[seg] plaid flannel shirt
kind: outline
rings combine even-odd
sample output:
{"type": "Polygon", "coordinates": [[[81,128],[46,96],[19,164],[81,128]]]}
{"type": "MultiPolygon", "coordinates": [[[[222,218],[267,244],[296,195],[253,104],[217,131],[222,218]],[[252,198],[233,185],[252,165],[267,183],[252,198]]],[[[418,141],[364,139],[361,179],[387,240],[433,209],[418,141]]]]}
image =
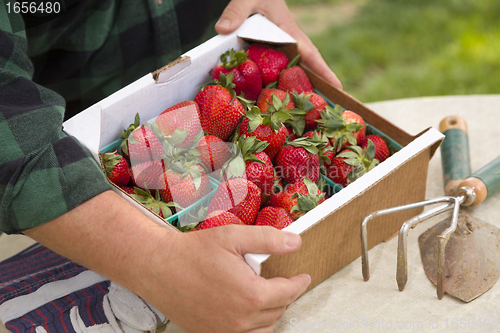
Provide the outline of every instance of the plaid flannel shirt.
{"type": "MultiPolygon", "coordinates": [[[[49,0],[61,4],[61,14],[17,13],[13,11],[14,0],[0,0],[0,230],[7,233],[18,233],[56,218],[95,196],[111,188],[98,164],[79,142],[65,133],[62,127],[63,121],[149,72],[154,71],[215,34],[213,27],[228,1],[191,0],[49,0]]],[[[48,0],[32,0],[38,4],[50,2],[48,0]]]]}

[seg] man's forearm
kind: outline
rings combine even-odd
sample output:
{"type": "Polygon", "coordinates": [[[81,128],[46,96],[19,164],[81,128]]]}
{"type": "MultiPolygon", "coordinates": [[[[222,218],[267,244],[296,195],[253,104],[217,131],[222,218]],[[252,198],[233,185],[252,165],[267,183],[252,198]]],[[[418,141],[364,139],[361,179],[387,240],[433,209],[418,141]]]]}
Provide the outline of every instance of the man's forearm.
{"type": "Polygon", "coordinates": [[[112,191],[107,191],[93,198],[67,213],[54,220],[24,232],[25,234],[57,252],[137,292],[141,292],[145,286],[141,285],[141,281],[145,281],[143,274],[150,267],[148,261],[153,255],[161,240],[162,251],[168,251],[169,244],[168,239],[175,236],[174,232],[158,225],[112,191]]]}

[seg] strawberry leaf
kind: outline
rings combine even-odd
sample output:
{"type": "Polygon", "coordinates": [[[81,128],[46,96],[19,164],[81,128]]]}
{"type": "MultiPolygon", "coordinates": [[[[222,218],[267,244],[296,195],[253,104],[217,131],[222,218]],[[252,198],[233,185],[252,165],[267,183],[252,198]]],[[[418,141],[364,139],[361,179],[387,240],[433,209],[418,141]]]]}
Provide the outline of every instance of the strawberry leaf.
{"type": "Polygon", "coordinates": [[[187,137],[189,131],[185,129],[183,129],[177,128],[174,132],[169,139],[169,140],[173,145],[177,145],[183,142],[187,137]]]}
{"type": "Polygon", "coordinates": [[[292,66],[297,66],[297,65],[300,60],[300,54],[299,54],[293,58],[289,63],[287,66],[287,68],[294,67],[292,66]]]}
{"type": "Polygon", "coordinates": [[[270,89],[276,89],[278,86],[278,81],[274,81],[276,82],[272,82],[268,84],[265,88],[270,89]]]}

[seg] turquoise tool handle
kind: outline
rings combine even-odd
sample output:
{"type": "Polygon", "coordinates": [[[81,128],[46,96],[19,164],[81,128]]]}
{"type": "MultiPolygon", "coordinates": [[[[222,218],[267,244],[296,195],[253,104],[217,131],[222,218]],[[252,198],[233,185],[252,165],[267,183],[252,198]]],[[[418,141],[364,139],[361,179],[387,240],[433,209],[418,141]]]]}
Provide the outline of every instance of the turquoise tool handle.
{"type": "Polygon", "coordinates": [[[487,190],[486,198],[487,198],[496,193],[500,190],[500,156],[494,160],[483,167],[479,170],[475,172],[470,176],[481,180],[484,184],[487,190]]]}
{"type": "Polygon", "coordinates": [[[455,116],[450,116],[445,118],[440,122],[439,129],[446,136],[441,146],[441,157],[443,173],[443,178],[445,189],[445,194],[447,195],[454,196],[458,188],[459,184],[471,174],[470,158],[469,151],[469,146],[466,121],[463,118],[455,116]]]}

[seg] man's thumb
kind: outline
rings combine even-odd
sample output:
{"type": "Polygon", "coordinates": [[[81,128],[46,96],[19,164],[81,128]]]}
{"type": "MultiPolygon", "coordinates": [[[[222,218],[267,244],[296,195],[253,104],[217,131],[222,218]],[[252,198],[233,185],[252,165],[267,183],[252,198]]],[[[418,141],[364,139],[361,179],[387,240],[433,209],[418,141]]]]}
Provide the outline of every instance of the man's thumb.
{"type": "Polygon", "coordinates": [[[254,0],[233,0],[229,2],[215,26],[216,33],[224,34],[228,34],[233,32],[251,15],[255,13],[253,11],[254,7],[254,0]]]}

